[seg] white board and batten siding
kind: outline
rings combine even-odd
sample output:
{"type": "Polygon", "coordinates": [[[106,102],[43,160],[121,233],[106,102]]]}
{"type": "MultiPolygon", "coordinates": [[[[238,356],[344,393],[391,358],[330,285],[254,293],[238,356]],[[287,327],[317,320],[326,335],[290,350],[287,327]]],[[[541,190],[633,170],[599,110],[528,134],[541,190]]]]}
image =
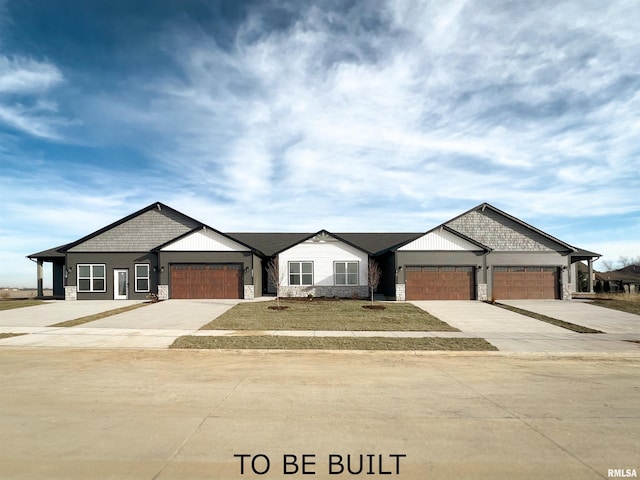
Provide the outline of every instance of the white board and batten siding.
{"type": "Polygon", "coordinates": [[[284,286],[289,286],[288,267],[290,261],[313,262],[313,281],[315,286],[334,286],[334,262],[344,261],[349,262],[359,262],[359,286],[367,286],[368,254],[338,240],[331,239],[326,241],[307,241],[294,246],[280,253],[279,258],[281,268],[287,273],[284,277],[284,286]]]}
{"type": "Polygon", "coordinates": [[[167,245],[160,250],[165,251],[210,251],[243,252],[250,251],[248,248],[228,238],[213,231],[204,229],[192,233],[167,245]]]}
{"type": "Polygon", "coordinates": [[[474,244],[446,230],[436,230],[426,234],[399,248],[398,251],[478,251],[482,249],[474,244]]]}

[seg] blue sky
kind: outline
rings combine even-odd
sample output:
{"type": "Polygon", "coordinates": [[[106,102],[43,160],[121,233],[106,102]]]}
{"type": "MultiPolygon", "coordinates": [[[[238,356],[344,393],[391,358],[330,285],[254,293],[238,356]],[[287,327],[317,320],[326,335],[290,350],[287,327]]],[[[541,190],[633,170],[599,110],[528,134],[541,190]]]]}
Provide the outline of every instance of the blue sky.
{"type": "Polygon", "coordinates": [[[36,268],[24,255],[75,240],[157,200],[224,231],[425,231],[485,201],[571,244],[603,254],[605,259],[640,255],[640,35],[640,10],[636,1],[347,1],[300,2],[296,1],[113,0],[0,0],[0,192],[3,207],[0,222],[0,285],[34,286],[36,268]]]}

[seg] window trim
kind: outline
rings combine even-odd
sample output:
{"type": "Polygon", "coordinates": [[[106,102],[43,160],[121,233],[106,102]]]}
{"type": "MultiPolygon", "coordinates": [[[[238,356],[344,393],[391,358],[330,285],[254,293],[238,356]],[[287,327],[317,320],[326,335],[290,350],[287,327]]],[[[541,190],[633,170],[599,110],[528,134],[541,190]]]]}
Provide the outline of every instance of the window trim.
{"type": "Polygon", "coordinates": [[[314,261],[288,261],[288,286],[314,286],[314,261]],[[303,273],[302,264],[311,264],[311,273],[303,273]],[[291,273],[291,264],[298,264],[300,269],[298,273],[291,273]],[[303,275],[311,275],[311,283],[302,283],[303,275]],[[298,276],[300,283],[292,283],[291,280],[292,275],[298,276]]]}
{"type": "Polygon", "coordinates": [[[150,273],[151,269],[149,263],[135,263],[134,266],[134,289],[136,293],[146,293],[150,292],[151,287],[151,283],[150,281],[151,277],[150,273]],[[138,276],[138,267],[147,267],[147,276],[138,276]],[[147,280],[147,289],[138,289],[138,280],[147,280]]]}
{"type": "Polygon", "coordinates": [[[107,273],[106,264],[98,263],[93,264],[87,263],[81,264],[76,264],[77,274],[76,278],[77,282],[76,288],[79,293],[103,293],[107,291],[107,273]],[[89,290],[81,289],[80,280],[86,280],[89,279],[90,285],[89,290]],[[94,275],[94,267],[102,267],[104,272],[103,276],[98,276],[94,275]],[[94,289],[94,281],[103,279],[103,289],[94,289]],[[89,276],[81,276],[80,271],[82,267],[90,267],[89,276]]]}
{"type": "Polygon", "coordinates": [[[360,261],[356,260],[352,260],[346,261],[334,261],[334,266],[333,270],[334,278],[334,286],[356,286],[360,285],[360,261]],[[354,274],[348,272],[348,264],[356,264],[356,273],[355,271],[356,279],[356,283],[348,283],[349,276],[354,274]],[[346,283],[338,283],[337,278],[338,274],[337,267],[340,263],[345,266],[345,272],[340,274],[345,276],[346,283]]]}

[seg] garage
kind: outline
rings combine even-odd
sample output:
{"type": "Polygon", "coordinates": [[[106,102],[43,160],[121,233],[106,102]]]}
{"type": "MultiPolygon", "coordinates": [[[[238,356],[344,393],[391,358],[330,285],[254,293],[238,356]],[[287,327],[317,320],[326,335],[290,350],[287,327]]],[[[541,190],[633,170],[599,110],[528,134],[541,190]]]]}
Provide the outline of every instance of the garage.
{"type": "Polygon", "coordinates": [[[475,298],[474,277],[474,267],[470,266],[408,266],[406,273],[406,300],[471,300],[475,298]]]}
{"type": "Polygon", "coordinates": [[[241,264],[171,264],[170,269],[170,284],[171,292],[170,297],[174,299],[236,299],[243,298],[242,269],[241,264]]]}
{"type": "Polygon", "coordinates": [[[559,299],[558,267],[525,266],[497,266],[493,268],[493,297],[498,300],[503,299],[559,299]]]}

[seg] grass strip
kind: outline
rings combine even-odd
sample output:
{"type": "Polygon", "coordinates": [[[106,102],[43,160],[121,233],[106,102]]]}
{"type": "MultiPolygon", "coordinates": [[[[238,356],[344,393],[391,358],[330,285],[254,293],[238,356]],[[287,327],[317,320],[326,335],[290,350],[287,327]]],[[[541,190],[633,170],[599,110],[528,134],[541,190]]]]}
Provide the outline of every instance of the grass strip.
{"type": "Polygon", "coordinates": [[[177,338],[170,348],[189,349],[274,349],[283,350],[308,349],[331,350],[367,350],[390,351],[411,351],[415,350],[436,351],[497,351],[495,347],[483,339],[475,338],[439,338],[435,337],[419,338],[373,337],[301,337],[279,336],[185,336],[177,338]]]}
{"type": "Polygon", "coordinates": [[[97,320],[111,316],[140,308],[151,304],[150,302],[146,302],[118,308],[83,317],[62,322],[49,326],[52,327],[72,327],[88,323],[97,320]]]}
{"type": "Polygon", "coordinates": [[[596,299],[590,302],[590,304],[601,307],[603,307],[620,311],[633,314],[640,315],[640,295],[637,295],[637,300],[631,296],[629,300],[609,299],[596,299]]]}
{"type": "Polygon", "coordinates": [[[331,300],[315,299],[311,301],[305,300],[281,300],[280,304],[289,308],[282,310],[276,310],[268,308],[276,305],[276,301],[242,303],[235,306],[216,319],[200,328],[204,330],[309,330],[342,331],[460,331],[453,327],[415,306],[407,303],[388,303],[375,305],[384,305],[385,310],[372,310],[361,307],[371,304],[367,301],[353,300],[331,300]]]}
{"type": "Polygon", "coordinates": [[[27,299],[29,300],[21,299],[19,300],[0,300],[0,311],[33,306],[39,305],[45,303],[40,300],[27,299]]]}
{"type": "Polygon", "coordinates": [[[26,333],[0,333],[0,339],[12,338],[13,337],[19,336],[26,335],[26,333]]]}
{"type": "Polygon", "coordinates": [[[494,305],[507,310],[554,325],[563,328],[579,333],[596,334],[604,332],[586,327],[561,320],[551,317],[508,305],[503,304],[496,302],[494,305]]]}

